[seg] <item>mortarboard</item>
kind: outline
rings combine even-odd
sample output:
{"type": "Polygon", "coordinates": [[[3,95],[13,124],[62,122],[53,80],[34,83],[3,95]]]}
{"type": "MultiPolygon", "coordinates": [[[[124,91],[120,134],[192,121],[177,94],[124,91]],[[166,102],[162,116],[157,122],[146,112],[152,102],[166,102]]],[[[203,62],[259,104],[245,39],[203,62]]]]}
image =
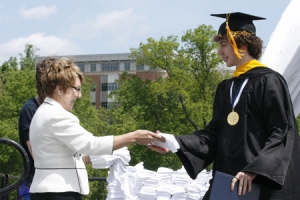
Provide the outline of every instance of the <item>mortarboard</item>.
{"type": "Polygon", "coordinates": [[[211,14],[211,16],[217,17],[224,18],[227,20],[219,26],[218,34],[225,35],[227,35],[227,38],[231,43],[237,56],[241,59],[241,55],[242,54],[238,53],[238,49],[235,42],[234,37],[234,36],[238,34],[249,35],[249,34],[256,35],[256,29],[253,23],[253,20],[263,20],[267,18],[264,18],[260,17],[239,12],[233,12],[235,13],[217,14],[211,14]]]}
{"type": "Polygon", "coordinates": [[[224,35],[226,32],[226,24],[228,21],[228,26],[229,26],[231,31],[243,31],[243,30],[255,35],[256,31],[256,29],[253,23],[253,20],[263,20],[267,18],[265,18],[260,17],[251,15],[239,12],[233,12],[235,13],[219,14],[211,14],[211,16],[222,18],[225,18],[226,20],[225,22],[221,24],[219,29],[218,33],[224,35]]]}

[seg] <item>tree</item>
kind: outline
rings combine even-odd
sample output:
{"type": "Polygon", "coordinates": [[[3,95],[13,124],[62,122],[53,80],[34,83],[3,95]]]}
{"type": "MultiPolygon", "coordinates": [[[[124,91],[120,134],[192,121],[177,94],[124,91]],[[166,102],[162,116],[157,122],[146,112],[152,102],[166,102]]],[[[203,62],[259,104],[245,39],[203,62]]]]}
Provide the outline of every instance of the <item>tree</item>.
{"type": "Polygon", "coordinates": [[[217,85],[225,76],[217,70],[217,66],[221,63],[221,58],[218,57],[216,52],[217,44],[211,40],[215,34],[216,36],[216,31],[212,29],[212,26],[202,25],[195,29],[187,31],[181,40],[184,45],[180,50],[176,36],[170,36],[165,39],[161,38],[159,41],[155,41],[153,38],[149,38],[147,44],[140,44],[139,48],[135,49],[131,49],[132,55],[136,59],[138,63],[142,63],[150,66],[160,68],[166,71],[169,76],[164,88],[169,91],[173,90],[180,105],[187,121],[197,130],[206,125],[207,121],[211,118],[211,108],[213,98],[213,94],[217,85]]]}
{"type": "MultiPolygon", "coordinates": [[[[35,74],[34,68],[35,62],[34,60],[36,49],[38,49],[31,45],[26,45],[25,48],[26,57],[22,57],[20,62],[23,70],[18,69],[18,64],[17,58],[13,57],[3,63],[0,68],[0,136],[2,137],[11,139],[19,143],[18,128],[18,121],[19,113],[23,105],[28,99],[33,97],[36,95],[35,74]]],[[[0,150],[2,152],[2,156],[0,156],[0,165],[1,173],[4,173],[17,176],[21,174],[22,166],[21,156],[15,151],[7,146],[1,145],[0,150]]]]}
{"type": "Polygon", "coordinates": [[[217,55],[216,50],[217,44],[211,40],[216,33],[211,26],[202,25],[195,29],[187,31],[181,40],[185,45],[179,50],[179,44],[177,41],[177,36],[170,36],[165,39],[162,37],[159,41],[155,41],[153,38],[149,38],[147,44],[141,43],[138,49],[131,49],[132,53],[132,57],[136,58],[138,64],[139,63],[146,64],[152,67],[160,68],[166,71],[169,76],[165,86],[177,93],[176,95],[186,119],[194,128],[196,130],[206,125],[211,116],[211,104],[213,97],[213,93],[218,83],[223,77],[216,68],[221,63],[221,59],[217,55]],[[193,112],[193,110],[197,110],[197,112],[193,112]],[[203,121],[201,124],[199,120],[203,121]]]}
{"type": "Polygon", "coordinates": [[[12,70],[16,71],[18,68],[18,62],[16,57],[10,57],[9,60],[4,62],[0,67],[0,72],[3,73],[8,70],[12,70]]]}
{"type": "Polygon", "coordinates": [[[27,44],[26,43],[24,51],[25,55],[24,57],[22,54],[19,54],[20,58],[20,65],[22,70],[28,69],[29,70],[34,70],[35,68],[35,55],[38,50],[39,52],[39,48],[31,44],[27,44]]]}
{"type": "Polygon", "coordinates": [[[191,109],[199,110],[198,118],[202,120],[202,127],[206,125],[210,118],[212,112],[211,107],[213,99],[213,94],[215,90],[218,83],[224,78],[222,73],[217,70],[218,65],[220,64],[222,60],[217,54],[217,43],[212,40],[213,36],[216,35],[216,31],[210,26],[202,25],[192,30],[188,30],[182,38],[182,42],[184,42],[185,54],[189,59],[191,61],[188,67],[187,72],[192,76],[196,83],[193,83],[199,87],[191,87],[189,92],[192,102],[196,102],[196,106],[192,104],[191,109]]]}

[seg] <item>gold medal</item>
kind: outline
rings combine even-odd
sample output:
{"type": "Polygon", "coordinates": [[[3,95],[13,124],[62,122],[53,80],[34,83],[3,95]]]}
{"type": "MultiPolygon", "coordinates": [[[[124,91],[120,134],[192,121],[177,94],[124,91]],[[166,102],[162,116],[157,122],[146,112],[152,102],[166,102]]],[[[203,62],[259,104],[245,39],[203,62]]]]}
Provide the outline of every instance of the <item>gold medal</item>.
{"type": "Polygon", "coordinates": [[[239,120],[239,116],[238,113],[232,110],[232,112],[230,112],[227,118],[228,124],[232,125],[232,126],[237,124],[239,120]]]}
{"type": "Polygon", "coordinates": [[[230,90],[230,98],[232,106],[232,112],[229,113],[227,119],[227,121],[229,125],[233,126],[237,124],[239,120],[239,116],[237,112],[234,111],[234,109],[238,102],[240,98],[242,91],[243,90],[245,86],[248,81],[248,79],[245,79],[243,82],[243,83],[237,91],[239,92],[237,94],[233,94],[233,89],[234,81],[232,82],[230,90]]]}

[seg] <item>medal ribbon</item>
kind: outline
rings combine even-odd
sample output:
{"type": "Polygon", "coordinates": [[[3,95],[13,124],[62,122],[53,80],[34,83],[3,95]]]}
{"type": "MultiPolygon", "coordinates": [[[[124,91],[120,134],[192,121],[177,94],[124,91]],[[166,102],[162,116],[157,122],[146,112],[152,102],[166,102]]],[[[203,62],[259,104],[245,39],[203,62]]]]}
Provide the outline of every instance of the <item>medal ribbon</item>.
{"type": "Polygon", "coordinates": [[[232,94],[234,82],[233,80],[230,90],[230,97],[232,106],[232,110],[233,110],[238,102],[241,95],[242,91],[243,90],[245,86],[248,81],[248,79],[246,79],[242,82],[244,83],[239,88],[236,93],[237,93],[239,94],[235,94],[233,97],[232,94]]]}

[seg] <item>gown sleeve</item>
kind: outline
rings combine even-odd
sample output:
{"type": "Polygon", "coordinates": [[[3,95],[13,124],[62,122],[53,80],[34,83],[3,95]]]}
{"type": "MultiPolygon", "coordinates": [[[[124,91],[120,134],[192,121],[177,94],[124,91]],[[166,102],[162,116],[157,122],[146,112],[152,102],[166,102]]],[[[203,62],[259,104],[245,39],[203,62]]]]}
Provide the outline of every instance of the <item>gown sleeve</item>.
{"type": "Polygon", "coordinates": [[[242,171],[249,172],[253,172],[258,174],[255,180],[271,189],[277,190],[281,189],[284,184],[286,174],[291,160],[294,144],[294,140],[299,140],[296,121],[295,121],[292,103],[290,97],[289,91],[285,81],[279,74],[271,73],[265,79],[261,81],[256,89],[257,96],[256,97],[259,108],[262,112],[264,122],[268,136],[264,146],[258,153],[258,155],[255,160],[245,167],[242,171]]]}

